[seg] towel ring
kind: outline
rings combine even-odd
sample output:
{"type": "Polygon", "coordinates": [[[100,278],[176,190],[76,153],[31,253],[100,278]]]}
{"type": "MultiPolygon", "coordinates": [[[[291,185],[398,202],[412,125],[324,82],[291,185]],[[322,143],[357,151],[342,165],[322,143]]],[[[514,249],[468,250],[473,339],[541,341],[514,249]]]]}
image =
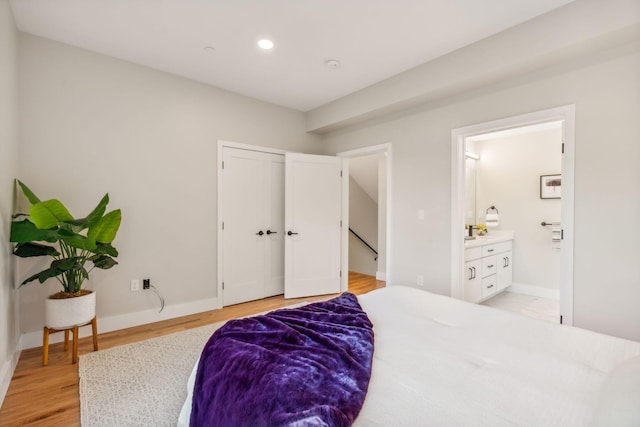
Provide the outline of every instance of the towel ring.
{"type": "Polygon", "coordinates": [[[490,210],[495,210],[497,214],[498,213],[499,213],[498,209],[494,206],[493,205],[491,206],[488,208],[487,207],[486,213],[489,213],[490,210]]]}

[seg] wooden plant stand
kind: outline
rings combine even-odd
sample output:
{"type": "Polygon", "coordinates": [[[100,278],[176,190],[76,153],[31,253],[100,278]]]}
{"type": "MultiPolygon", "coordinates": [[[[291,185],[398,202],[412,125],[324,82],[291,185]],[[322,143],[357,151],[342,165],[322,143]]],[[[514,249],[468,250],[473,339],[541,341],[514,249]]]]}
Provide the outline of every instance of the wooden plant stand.
{"type": "Polygon", "coordinates": [[[79,328],[90,324],[92,325],[93,345],[94,351],[98,351],[97,322],[96,316],[93,319],[85,324],[72,327],[73,328],[59,329],[50,328],[45,326],[43,330],[43,366],[48,366],[48,357],[49,335],[53,333],[64,331],[65,335],[64,344],[64,350],[68,351],[69,332],[71,331],[73,335],[72,342],[72,364],[76,364],[78,360],[78,338],[79,328]]]}

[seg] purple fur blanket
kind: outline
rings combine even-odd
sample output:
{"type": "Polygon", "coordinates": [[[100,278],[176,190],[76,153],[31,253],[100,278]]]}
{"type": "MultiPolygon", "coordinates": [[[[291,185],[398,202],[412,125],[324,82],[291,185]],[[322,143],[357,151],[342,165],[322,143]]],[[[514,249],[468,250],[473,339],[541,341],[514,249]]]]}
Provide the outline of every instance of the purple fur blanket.
{"type": "Polygon", "coordinates": [[[371,322],[353,294],[345,293],[329,301],[310,304],[299,308],[278,310],[264,315],[229,321],[212,335],[202,352],[197,373],[193,395],[190,426],[296,426],[351,426],[363,404],[370,378],[374,336],[371,322]]]}

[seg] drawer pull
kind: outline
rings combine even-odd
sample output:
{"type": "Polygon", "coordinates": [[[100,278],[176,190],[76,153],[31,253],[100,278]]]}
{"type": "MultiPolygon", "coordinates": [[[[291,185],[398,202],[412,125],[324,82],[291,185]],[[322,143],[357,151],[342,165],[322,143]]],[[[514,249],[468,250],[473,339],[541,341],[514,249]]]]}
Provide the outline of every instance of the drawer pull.
{"type": "Polygon", "coordinates": [[[488,268],[492,268],[495,266],[492,264],[487,266],[488,268]]]}
{"type": "Polygon", "coordinates": [[[488,288],[488,289],[493,287],[495,285],[492,284],[486,287],[488,288]]]}
{"type": "Polygon", "coordinates": [[[495,250],[493,249],[488,249],[487,252],[492,252],[495,250]]]}

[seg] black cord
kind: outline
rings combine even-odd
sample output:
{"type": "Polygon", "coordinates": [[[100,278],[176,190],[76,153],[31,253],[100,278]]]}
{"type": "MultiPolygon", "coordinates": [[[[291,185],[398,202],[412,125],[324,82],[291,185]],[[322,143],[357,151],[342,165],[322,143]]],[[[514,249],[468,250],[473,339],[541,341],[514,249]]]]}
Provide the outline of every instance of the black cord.
{"type": "Polygon", "coordinates": [[[163,311],[165,304],[164,298],[160,295],[159,291],[154,286],[150,284],[150,288],[159,298],[161,303],[161,307],[159,313],[163,311]]]}

